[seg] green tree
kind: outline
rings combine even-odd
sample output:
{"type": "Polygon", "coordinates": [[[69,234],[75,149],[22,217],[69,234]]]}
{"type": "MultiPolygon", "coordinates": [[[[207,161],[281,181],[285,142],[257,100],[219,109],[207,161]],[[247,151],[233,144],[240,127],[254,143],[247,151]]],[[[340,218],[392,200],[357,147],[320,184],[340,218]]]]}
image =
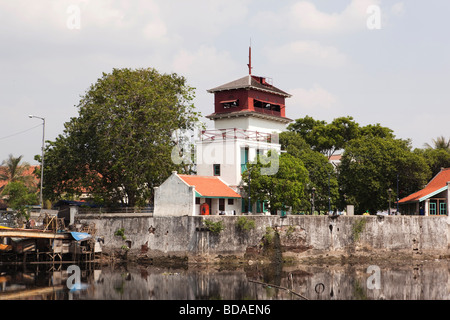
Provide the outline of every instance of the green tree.
{"type": "Polygon", "coordinates": [[[293,212],[297,212],[307,205],[305,189],[308,183],[308,173],[302,162],[298,159],[286,153],[282,154],[278,157],[271,157],[270,153],[266,156],[260,155],[260,157],[268,157],[262,161],[255,164],[249,164],[247,170],[243,172],[243,180],[246,186],[247,196],[249,191],[248,185],[250,188],[250,193],[252,202],[259,201],[267,201],[268,207],[270,212],[274,213],[278,210],[287,210],[288,207],[292,208],[293,212]],[[275,164],[269,163],[269,161],[277,161],[278,170],[273,174],[265,174],[260,168],[268,167],[275,164]]]}
{"type": "Polygon", "coordinates": [[[44,192],[48,198],[55,199],[64,196],[78,196],[83,192],[88,192],[99,202],[109,205],[123,204],[130,206],[143,205],[153,196],[153,187],[158,186],[169,176],[172,170],[184,171],[184,167],[173,162],[170,154],[175,144],[171,136],[175,130],[192,130],[199,119],[199,114],[193,108],[194,88],[187,85],[185,78],[176,74],[161,74],[153,68],[146,69],[113,69],[112,73],[104,74],[82,97],[78,105],[79,115],[65,124],[64,133],[58,136],[55,141],[49,143],[46,149],[46,186],[44,192]]]}
{"type": "Polygon", "coordinates": [[[38,197],[35,190],[31,190],[21,181],[14,181],[9,183],[8,183],[2,192],[2,196],[6,196],[8,206],[14,210],[18,212],[19,216],[24,216],[28,221],[29,217],[27,207],[31,205],[39,203],[38,197]]]}
{"type": "MultiPolygon", "coordinates": [[[[328,160],[326,156],[319,152],[312,150],[302,137],[297,132],[289,131],[285,131],[280,134],[279,139],[282,149],[286,151],[289,154],[301,160],[308,172],[310,182],[307,187],[306,191],[309,196],[312,192],[312,188],[315,188],[315,200],[314,202],[315,210],[320,211],[327,212],[330,205],[332,210],[337,209],[339,197],[339,192],[336,172],[332,164],[328,160]]],[[[302,208],[308,212],[310,212],[311,206],[311,201],[302,208]]]]}
{"type": "Polygon", "coordinates": [[[448,151],[443,148],[427,148],[425,149],[416,149],[415,152],[423,157],[426,161],[431,171],[431,175],[434,176],[440,172],[441,168],[446,168],[450,167],[450,151],[448,151]]]}
{"type": "Polygon", "coordinates": [[[392,190],[391,196],[392,206],[397,197],[401,198],[422,188],[431,175],[424,158],[411,150],[410,142],[405,140],[368,135],[353,140],[349,142],[343,155],[339,169],[339,185],[341,189],[341,195],[346,197],[346,203],[355,205],[355,212],[362,213],[367,210],[371,213],[388,208],[388,200],[389,196],[388,189],[392,190]],[[399,195],[396,194],[397,176],[399,180],[399,195]]]}
{"type": "Polygon", "coordinates": [[[336,151],[345,149],[346,145],[351,141],[361,136],[375,136],[387,138],[388,137],[393,138],[392,130],[388,128],[380,126],[379,124],[373,125],[369,125],[362,127],[354,121],[353,117],[349,116],[336,118],[330,123],[323,121],[316,120],[309,116],[297,119],[296,121],[288,126],[288,130],[294,132],[298,133],[313,150],[320,152],[325,155],[329,159],[336,151]]]}

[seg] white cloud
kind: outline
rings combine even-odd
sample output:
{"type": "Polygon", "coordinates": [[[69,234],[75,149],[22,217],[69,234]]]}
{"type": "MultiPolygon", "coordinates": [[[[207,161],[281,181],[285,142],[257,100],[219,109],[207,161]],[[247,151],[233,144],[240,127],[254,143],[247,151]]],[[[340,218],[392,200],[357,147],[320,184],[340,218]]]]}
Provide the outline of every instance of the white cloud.
{"type": "Polygon", "coordinates": [[[373,0],[354,0],[341,12],[326,13],[318,10],[315,5],[307,1],[302,1],[298,2],[291,7],[289,18],[293,28],[297,28],[302,31],[325,33],[330,33],[332,34],[346,32],[351,32],[359,30],[364,30],[366,27],[366,21],[368,17],[367,12],[367,8],[371,5],[377,5],[379,1],[373,0]]]}
{"type": "Polygon", "coordinates": [[[265,50],[271,62],[275,64],[286,64],[290,65],[297,64],[302,64],[310,66],[329,67],[335,68],[344,66],[348,60],[345,54],[341,53],[336,47],[323,45],[316,41],[295,41],[279,47],[275,49],[269,48],[265,50]]]}
{"type": "Polygon", "coordinates": [[[313,110],[318,111],[317,109],[326,110],[333,108],[332,107],[336,106],[338,99],[337,97],[323,88],[319,84],[314,84],[312,88],[309,89],[299,88],[288,90],[292,96],[288,104],[296,108],[299,107],[304,111],[306,110],[309,111],[313,110]]]}
{"type": "Polygon", "coordinates": [[[262,11],[257,13],[252,20],[252,25],[264,28],[266,25],[268,31],[275,28],[284,32],[290,32],[310,34],[323,34],[327,35],[346,34],[352,32],[366,30],[366,22],[368,17],[367,8],[372,5],[379,5],[380,0],[353,0],[342,11],[336,12],[326,12],[319,10],[312,1],[298,1],[291,5],[284,7],[277,11],[262,11]]]}
{"type": "Polygon", "coordinates": [[[174,72],[197,78],[205,78],[210,85],[215,85],[211,83],[211,78],[207,75],[213,75],[217,78],[217,75],[224,76],[229,78],[237,69],[237,66],[231,57],[229,52],[225,51],[220,51],[212,46],[203,45],[194,50],[183,49],[178,51],[173,60],[172,65],[174,72]]]}

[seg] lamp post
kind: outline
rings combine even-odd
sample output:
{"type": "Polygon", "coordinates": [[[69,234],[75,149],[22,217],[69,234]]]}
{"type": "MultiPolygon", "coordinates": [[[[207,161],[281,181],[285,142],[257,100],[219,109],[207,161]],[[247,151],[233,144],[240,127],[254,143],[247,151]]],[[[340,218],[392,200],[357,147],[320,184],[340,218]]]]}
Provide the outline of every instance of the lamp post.
{"type": "Polygon", "coordinates": [[[388,189],[389,199],[389,203],[388,214],[391,215],[391,197],[392,189],[390,188],[388,189]]]}
{"type": "Polygon", "coordinates": [[[43,133],[42,138],[41,157],[41,170],[40,189],[40,205],[42,211],[43,205],[43,183],[44,163],[44,155],[45,135],[45,118],[32,115],[29,115],[29,118],[34,118],[41,119],[43,122],[43,133]]]}
{"type": "Polygon", "coordinates": [[[251,204],[251,175],[252,169],[248,163],[247,167],[248,173],[248,180],[249,178],[248,185],[248,213],[250,216],[252,211],[251,204]]]}
{"type": "Polygon", "coordinates": [[[315,202],[315,192],[316,190],[314,186],[312,189],[312,210],[311,215],[314,215],[315,207],[314,200],[315,202]]]}

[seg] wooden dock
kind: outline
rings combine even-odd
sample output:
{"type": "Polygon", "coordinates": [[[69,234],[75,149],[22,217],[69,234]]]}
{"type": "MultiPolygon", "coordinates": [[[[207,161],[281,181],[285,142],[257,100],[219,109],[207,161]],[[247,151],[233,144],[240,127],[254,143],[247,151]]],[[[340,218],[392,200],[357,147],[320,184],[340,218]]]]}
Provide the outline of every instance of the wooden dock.
{"type": "Polygon", "coordinates": [[[8,248],[0,251],[0,264],[25,264],[62,263],[78,261],[93,261],[95,258],[95,239],[91,234],[79,232],[62,231],[34,229],[8,228],[0,228],[0,244],[3,244],[2,248],[8,248]]]}
{"type": "Polygon", "coordinates": [[[44,231],[37,229],[29,229],[9,228],[7,229],[3,227],[0,231],[0,237],[11,237],[20,238],[43,239],[70,239],[71,237],[70,233],[66,232],[56,233],[52,231],[44,231]]]}

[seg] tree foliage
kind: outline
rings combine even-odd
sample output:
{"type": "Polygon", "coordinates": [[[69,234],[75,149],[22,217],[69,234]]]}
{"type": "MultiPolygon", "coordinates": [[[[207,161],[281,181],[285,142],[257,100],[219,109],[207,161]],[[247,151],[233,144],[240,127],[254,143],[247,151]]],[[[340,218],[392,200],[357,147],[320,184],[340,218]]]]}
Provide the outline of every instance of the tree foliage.
{"type": "Polygon", "coordinates": [[[347,142],[352,139],[355,138],[358,133],[358,124],[354,121],[352,117],[342,117],[334,119],[331,123],[328,124],[324,121],[314,120],[311,116],[307,116],[304,118],[300,118],[288,126],[289,130],[297,133],[311,146],[313,150],[323,153],[329,158],[338,150],[344,148],[347,142]]]}
{"type": "MultiPolygon", "coordinates": [[[[280,143],[283,149],[289,154],[302,161],[308,173],[309,182],[306,191],[308,195],[311,195],[313,187],[315,189],[314,206],[318,212],[328,212],[330,205],[332,210],[336,209],[339,197],[338,185],[336,173],[333,166],[328,160],[326,156],[317,151],[312,150],[311,148],[298,133],[291,131],[287,131],[280,134],[280,143]]],[[[304,204],[303,210],[306,212],[310,212],[311,206],[311,202],[309,202],[304,204]]]]}
{"type": "Polygon", "coordinates": [[[306,189],[308,182],[308,173],[302,162],[289,154],[284,153],[277,157],[271,157],[270,154],[259,156],[268,158],[253,164],[249,164],[247,169],[243,174],[243,180],[246,185],[246,192],[248,196],[250,185],[250,194],[252,202],[259,201],[266,201],[270,212],[274,213],[278,210],[286,210],[291,207],[294,213],[305,207],[305,202],[307,202],[306,189]],[[263,174],[261,168],[270,166],[275,164],[269,163],[268,159],[279,162],[275,165],[279,168],[274,174],[263,174]]]}
{"type": "Polygon", "coordinates": [[[346,204],[354,204],[357,214],[368,210],[372,213],[388,208],[389,196],[388,190],[391,189],[391,206],[399,198],[406,196],[421,189],[430,178],[432,173],[436,174],[442,166],[450,166],[450,152],[447,152],[447,141],[441,137],[435,140],[435,148],[428,148],[424,150],[412,150],[410,141],[396,138],[392,130],[379,124],[370,124],[362,127],[350,117],[339,117],[329,123],[308,116],[296,120],[293,124],[288,126],[288,131],[280,134],[280,142],[284,151],[301,160],[309,174],[309,193],[312,187],[316,189],[315,206],[324,209],[328,206],[328,194],[330,194],[332,211],[336,208],[343,209],[346,204]],[[335,171],[327,161],[338,150],[343,154],[341,162],[335,171]],[[397,180],[399,191],[397,195],[397,180]]]}
{"type": "Polygon", "coordinates": [[[37,194],[35,190],[31,190],[21,181],[14,181],[7,184],[5,188],[3,189],[1,194],[7,198],[7,202],[8,206],[17,212],[20,216],[25,216],[28,220],[28,212],[27,207],[34,204],[38,203],[38,199],[37,194]]]}
{"type": "Polygon", "coordinates": [[[316,120],[309,116],[305,116],[304,118],[300,118],[288,126],[288,130],[294,132],[298,133],[313,150],[323,153],[329,159],[336,151],[344,149],[350,141],[361,136],[366,136],[393,137],[392,130],[388,128],[380,126],[379,124],[373,125],[369,125],[362,127],[354,121],[353,117],[349,116],[336,118],[330,123],[320,120],[316,120]]]}
{"type": "Polygon", "coordinates": [[[441,168],[446,168],[450,167],[450,139],[447,140],[444,136],[440,136],[435,139],[432,139],[433,143],[432,145],[427,143],[424,145],[425,149],[416,149],[415,152],[423,156],[432,172],[432,176],[434,176],[440,172],[441,168]]]}
{"type": "Polygon", "coordinates": [[[388,208],[389,200],[389,189],[391,189],[391,206],[395,201],[397,197],[401,198],[422,188],[430,176],[430,171],[423,157],[411,151],[410,141],[392,138],[385,138],[369,135],[371,136],[362,136],[349,142],[343,155],[339,169],[339,183],[341,190],[341,195],[346,197],[346,202],[355,205],[355,211],[361,213],[367,210],[371,213],[375,213],[379,210],[388,208]],[[399,182],[399,194],[396,193],[397,177],[399,182]]]}
{"type": "Polygon", "coordinates": [[[64,132],[46,147],[46,185],[44,189],[45,195],[51,199],[79,196],[83,191],[91,194],[97,202],[112,205],[121,203],[129,206],[142,205],[153,196],[153,187],[162,183],[170,174],[172,170],[184,171],[184,168],[173,163],[171,159],[171,151],[174,145],[171,134],[178,129],[191,130],[200,117],[193,107],[194,88],[188,86],[185,78],[176,74],[161,74],[153,68],[145,69],[113,69],[112,73],[105,74],[82,96],[78,106],[79,115],[65,124],[64,132]]]}

